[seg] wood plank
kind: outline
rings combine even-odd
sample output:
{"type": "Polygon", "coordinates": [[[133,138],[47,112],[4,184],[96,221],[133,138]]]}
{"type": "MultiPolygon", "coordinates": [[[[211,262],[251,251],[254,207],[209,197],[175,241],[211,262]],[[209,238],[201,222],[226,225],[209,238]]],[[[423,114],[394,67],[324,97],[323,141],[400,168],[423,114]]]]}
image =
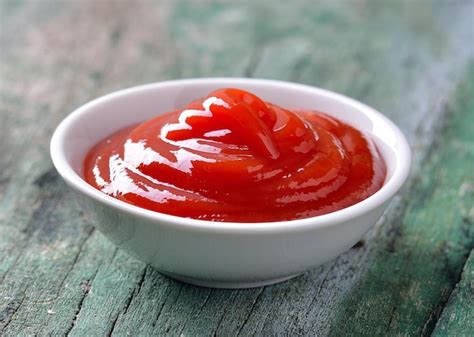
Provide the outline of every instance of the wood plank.
{"type": "MultiPolygon", "coordinates": [[[[18,30],[15,39],[1,56],[0,130],[6,141],[0,144],[0,331],[5,334],[124,334],[128,333],[184,335],[287,334],[325,334],[338,329],[351,329],[354,320],[346,320],[354,293],[360,285],[369,284],[373,268],[391,260],[383,252],[384,247],[392,245],[398,229],[418,230],[417,234],[431,233],[421,205],[410,206],[411,191],[424,191],[428,183],[419,177],[437,170],[430,161],[425,163],[431,144],[449,111],[445,109],[472,54],[471,2],[456,0],[448,3],[391,2],[385,6],[376,1],[288,3],[276,6],[269,2],[246,5],[222,2],[152,2],[64,2],[56,8],[56,2],[24,2],[14,9],[13,21],[1,24],[18,30]],[[365,242],[331,262],[294,280],[270,287],[241,291],[210,290],[189,286],[164,277],[116,249],[84,222],[69,193],[52,168],[48,152],[49,136],[61,118],[76,106],[102,93],[140,83],[170,78],[210,76],[253,76],[293,80],[338,90],[370,103],[394,119],[405,130],[415,148],[414,178],[365,242]],[[407,208],[408,225],[398,222],[407,208]],[[415,227],[420,216],[425,226],[415,227]]],[[[431,303],[417,317],[429,318],[441,285],[434,284],[430,294],[417,293],[418,299],[431,303]]],[[[452,253],[454,274],[462,267],[463,248],[452,253]]],[[[373,331],[382,330],[390,316],[382,311],[373,331]]],[[[403,255],[405,236],[394,247],[394,255],[403,255]]],[[[415,298],[407,304],[407,316],[416,304],[415,298]]],[[[400,265],[402,274],[413,266],[400,265]]],[[[420,326],[413,324],[411,331],[419,331],[420,326]]]]}
{"type": "Polygon", "coordinates": [[[466,263],[462,274],[461,279],[456,288],[451,295],[449,301],[444,309],[433,333],[433,336],[471,336],[474,328],[474,252],[472,251],[466,263]]]}
{"type": "Polygon", "coordinates": [[[472,165],[474,157],[474,114],[468,112],[474,111],[474,63],[469,69],[466,80],[458,91],[455,99],[447,108],[451,119],[440,134],[434,144],[429,158],[420,172],[407,200],[407,209],[403,217],[393,224],[388,233],[377,241],[372,255],[373,259],[364,277],[353,290],[343,305],[344,309],[334,320],[347,323],[342,325],[334,324],[332,333],[337,336],[351,333],[364,334],[369,326],[373,335],[426,335],[431,332],[452,290],[458,281],[467,256],[474,247],[474,230],[473,221],[474,190],[472,186],[474,175],[472,165]]]}

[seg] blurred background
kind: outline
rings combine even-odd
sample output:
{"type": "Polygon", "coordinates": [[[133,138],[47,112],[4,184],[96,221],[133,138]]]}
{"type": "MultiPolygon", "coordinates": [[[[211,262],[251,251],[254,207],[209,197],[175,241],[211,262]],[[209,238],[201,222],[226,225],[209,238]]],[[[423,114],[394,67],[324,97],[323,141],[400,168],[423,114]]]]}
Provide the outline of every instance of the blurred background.
{"type": "Polygon", "coordinates": [[[26,102],[35,102],[35,109],[46,108],[56,124],[53,111],[59,110],[63,113],[96,96],[117,89],[143,83],[179,78],[219,76],[236,76],[257,77],[296,81],[335,90],[362,100],[393,116],[401,127],[412,128],[420,121],[405,117],[427,108],[446,90],[447,80],[460,75],[460,69],[472,52],[472,1],[452,0],[393,1],[357,0],[276,2],[268,1],[124,1],[95,1],[1,0],[1,45],[3,94],[14,101],[18,95],[26,102]],[[60,90],[64,101],[60,110],[52,106],[51,97],[60,90]]]}
{"type": "Polygon", "coordinates": [[[96,96],[133,85],[176,78],[220,76],[241,76],[287,80],[314,85],[341,92],[370,104],[391,117],[406,131],[410,139],[423,118],[430,118],[430,111],[445,97],[471,55],[473,48],[473,2],[460,0],[385,1],[356,0],[276,2],[268,1],[162,1],[140,0],[96,1],[0,0],[1,25],[0,38],[2,118],[40,118],[37,130],[31,130],[31,138],[39,133],[49,134],[67,112],[96,96]]]}

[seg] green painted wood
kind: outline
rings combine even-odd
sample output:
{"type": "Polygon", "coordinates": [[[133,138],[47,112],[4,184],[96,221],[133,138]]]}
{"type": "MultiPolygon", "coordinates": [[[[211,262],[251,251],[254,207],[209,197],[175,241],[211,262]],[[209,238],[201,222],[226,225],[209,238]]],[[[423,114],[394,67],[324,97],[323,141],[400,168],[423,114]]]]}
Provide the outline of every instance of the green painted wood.
{"type": "MultiPolygon", "coordinates": [[[[472,26],[474,4],[470,1],[303,1],[274,4],[269,1],[234,3],[223,1],[4,1],[0,1],[0,242],[0,335],[125,335],[129,334],[152,335],[327,335],[341,332],[384,333],[386,328],[402,334],[430,333],[448,300],[437,330],[448,312],[461,309],[457,294],[449,300],[472,244],[472,178],[467,169],[472,160],[472,118],[464,119],[472,109],[472,69],[474,32],[472,26]],[[364,242],[334,260],[298,278],[273,286],[248,290],[212,290],[185,285],[165,277],[113,247],[85,221],[68,190],[56,173],[49,159],[48,143],[55,126],[70,110],[99,95],[139,83],[196,76],[254,76],[296,81],[340,91],[370,104],[390,116],[406,133],[415,149],[412,178],[364,242]],[[377,284],[379,271],[384,271],[385,288],[377,284]],[[414,287],[427,279],[429,287],[414,287]]],[[[443,325],[447,335],[457,331],[454,323],[443,325]]]]}
{"type": "MultiPolygon", "coordinates": [[[[334,320],[348,322],[343,325],[334,324],[333,334],[337,336],[351,333],[362,334],[371,326],[371,335],[425,335],[432,330],[434,325],[453,288],[459,280],[462,269],[470,252],[474,247],[474,191],[473,187],[474,177],[473,163],[474,157],[474,64],[469,68],[466,82],[461,85],[454,100],[447,108],[450,120],[435,141],[429,157],[410,192],[405,213],[399,220],[387,228],[387,236],[378,240],[372,253],[373,261],[369,266],[365,276],[352,291],[343,305],[344,309],[334,320]]],[[[472,330],[474,323],[471,319],[468,325],[472,330]]]]}
{"type": "Polygon", "coordinates": [[[436,325],[433,336],[470,336],[472,333],[472,329],[474,322],[474,308],[472,304],[474,301],[474,254],[472,251],[464,267],[461,280],[454,291],[444,309],[440,319],[436,325]]]}
{"type": "Polygon", "coordinates": [[[474,325],[474,254],[471,250],[470,256],[466,262],[462,275],[461,280],[454,291],[442,313],[434,331],[434,336],[471,336],[474,325]]]}

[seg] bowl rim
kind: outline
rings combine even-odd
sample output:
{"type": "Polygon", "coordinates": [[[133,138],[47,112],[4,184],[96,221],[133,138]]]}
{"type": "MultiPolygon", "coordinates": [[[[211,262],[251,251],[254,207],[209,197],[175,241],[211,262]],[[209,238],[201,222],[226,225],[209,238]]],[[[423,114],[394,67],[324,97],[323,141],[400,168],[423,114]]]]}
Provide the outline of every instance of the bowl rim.
{"type": "Polygon", "coordinates": [[[204,231],[235,232],[244,232],[293,231],[325,227],[350,220],[373,210],[389,200],[399,190],[406,180],[409,174],[411,162],[411,151],[407,139],[397,126],[389,119],[379,112],[365,104],[341,94],[314,86],[277,80],[234,77],[209,77],[207,78],[195,78],[163,81],[140,85],[112,92],[94,99],[76,109],[64,118],[54,131],[50,144],[50,153],[53,164],[66,183],[75,190],[108,207],[154,222],[158,222],[162,225],[185,229],[204,231]],[[186,84],[204,84],[211,82],[219,82],[223,85],[242,84],[253,84],[266,85],[313,91],[330,99],[341,101],[358,109],[372,121],[376,119],[386,124],[396,135],[397,149],[388,144],[395,152],[397,160],[396,166],[392,175],[377,192],[365,199],[353,205],[334,212],[307,218],[273,222],[246,223],[242,222],[216,222],[176,216],[145,209],[122,201],[105,194],[87,183],[70,165],[64,154],[63,145],[68,131],[75,123],[80,115],[96,105],[105,103],[123,95],[133,94],[135,92],[170,86],[178,86],[186,84]]]}

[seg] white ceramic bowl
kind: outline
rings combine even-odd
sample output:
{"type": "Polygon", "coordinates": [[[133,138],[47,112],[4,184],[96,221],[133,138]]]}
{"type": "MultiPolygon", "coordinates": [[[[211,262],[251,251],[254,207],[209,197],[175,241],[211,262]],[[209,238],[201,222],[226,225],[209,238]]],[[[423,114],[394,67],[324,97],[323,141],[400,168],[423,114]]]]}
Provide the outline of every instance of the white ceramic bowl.
{"type": "Polygon", "coordinates": [[[255,287],[274,283],[288,279],[334,258],[354,245],[374,224],[406,179],[409,172],[410,160],[410,149],[404,136],[392,122],[375,110],[350,98],[322,89],[298,84],[268,80],[229,78],[211,78],[172,81],[140,86],[116,92],[94,100],[74,111],[58,126],[51,140],[51,154],[54,165],[62,177],[77,193],[80,203],[95,226],[114,243],[142,261],[151,265],[159,271],[176,279],[202,286],[229,288],[255,287]],[[236,87],[250,91],[266,100],[288,108],[313,109],[328,113],[372,135],[387,165],[388,173],[384,186],[372,196],[350,207],[329,214],[300,220],[265,223],[225,223],[196,220],[163,214],[140,208],[106,195],[92,187],[83,180],[83,160],[88,150],[101,139],[121,128],[153,117],[158,114],[184,107],[188,103],[220,87],[236,87]]]}

